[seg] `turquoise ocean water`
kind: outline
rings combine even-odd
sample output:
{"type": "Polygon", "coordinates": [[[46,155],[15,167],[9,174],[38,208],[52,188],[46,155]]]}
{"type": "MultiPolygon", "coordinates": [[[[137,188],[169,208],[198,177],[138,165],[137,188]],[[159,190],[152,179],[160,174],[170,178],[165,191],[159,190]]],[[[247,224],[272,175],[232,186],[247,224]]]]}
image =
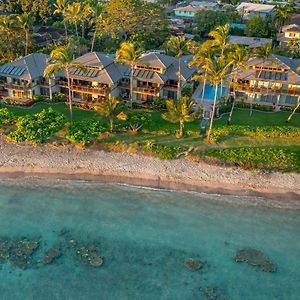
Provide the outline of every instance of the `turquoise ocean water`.
{"type": "Polygon", "coordinates": [[[267,300],[271,299],[286,300],[300,299],[300,211],[291,205],[287,208],[263,206],[262,199],[162,191],[126,186],[83,182],[20,180],[0,182],[0,238],[15,240],[25,238],[40,240],[40,245],[32,258],[36,263],[25,270],[18,268],[6,261],[0,263],[0,300],[83,299],[220,299],[267,300]],[[250,246],[261,251],[276,264],[277,272],[267,273],[245,263],[236,263],[233,258],[237,250],[250,246]],[[104,264],[99,268],[94,268],[84,263],[76,253],[76,248],[87,243],[96,243],[104,264]],[[49,265],[44,265],[40,262],[46,250],[52,247],[61,248],[62,256],[49,265]],[[202,269],[192,272],[183,265],[188,257],[200,260],[205,264],[202,269]],[[67,245],[69,240],[74,240],[78,243],[74,248],[67,245]]]}

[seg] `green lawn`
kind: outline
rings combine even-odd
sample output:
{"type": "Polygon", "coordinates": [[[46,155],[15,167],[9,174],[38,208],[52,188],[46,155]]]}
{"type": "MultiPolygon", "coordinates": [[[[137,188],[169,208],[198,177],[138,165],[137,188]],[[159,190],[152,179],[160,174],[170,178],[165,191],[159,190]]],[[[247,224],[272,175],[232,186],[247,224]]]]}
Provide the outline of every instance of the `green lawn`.
{"type": "MultiPolygon", "coordinates": [[[[235,109],[232,120],[232,124],[239,125],[287,125],[286,120],[289,115],[289,112],[265,112],[253,111],[252,116],[249,115],[249,110],[235,109]]],[[[20,116],[39,112],[44,109],[51,107],[56,111],[64,114],[69,120],[69,107],[64,103],[58,103],[54,104],[46,103],[35,103],[31,108],[13,107],[8,107],[10,111],[20,116]]],[[[161,118],[161,112],[151,112],[152,118],[152,122],[143,127],[145,130],[154,131],[174,131],[178,129],[178,124],[172,124],[166,121],[161,118]]],[[[74,120],[81,120],[95,117],[97,113],[73,107],[74,120]]],[[[194,122],[186,123],[184,130],[199,131],[199,121],[195,120],[194,122]]],[[[300,127],[300,115],[296,114],[288,125],[300,127]]],[[[228,114],[224,114],[220,119],[215,120],[214,124],[219,125],[227,124],[228,114]]]]}
{"type": "MultiPolygon", "coordinates": [[[[47,103],[36,103],[31,107],[27,108],[19,107],[7,106],[8,109],[14,113],[19,116],[23,116],[27,114],[32,114],[37,113],[44,109],[49,109],[47,108],[51,107],[56,111],[61,113],[64,114],[67,119],[71,118],[70,117],[70,113],[69,108],[65,103],[57,103],[53,104],[47,103]]],[[[73,116],[74,120],[78,121],[80,120],[92,118],[96,116],[96,113],[92,111],[83,110],[75,107],[73,109],[73,116]]]]}

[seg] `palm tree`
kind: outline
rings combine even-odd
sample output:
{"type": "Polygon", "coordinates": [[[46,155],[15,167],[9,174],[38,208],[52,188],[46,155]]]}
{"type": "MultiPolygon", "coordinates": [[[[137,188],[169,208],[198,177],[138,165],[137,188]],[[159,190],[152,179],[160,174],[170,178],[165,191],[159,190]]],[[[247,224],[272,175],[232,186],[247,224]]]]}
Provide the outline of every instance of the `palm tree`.
{"type": "MultiPolygon", "coordinates": [[[[193,58],[189,65],[191,67],[196,66],[198,69],[198,71],[201,71],[203,66],[205,66],[208,60],[212,59],[213,54],[211,42],[210,40],[209,40],[205,42],[199,47],[198,51],[193,58]]],[[[200,107],[202,107],[204,102],[204,98],[206,85],[206,77],[204,73],[203,82],[203,86],[201,96],[200,107]]],[[[203,69],[204,71],[205,74],[205,69],[203,69]]]]}
{"type": "Polygon", "coordinates": [[[120,102],[114,97],[109,97],[108,99],[99,104],[100,105],[95,106],[95,110],[96,110],[101,114],[103,115],[109,120],[110,124],[110,132],[112,132],[114,128],[114,127],[113,123],[115,118],[119,115],[120,111],[119,110],[120,106],[120,102]]]}
{"type": "Polygon", "coordinates": [[[95,51],[94,50],[96,37],[100,27],[103,21],[103,16],[104,6],[102,2],[98,2],[94,10],[93,16],[92,17],[90,21],[91,25],[94,26],[93,38],[92,39],[91,52],[95,51]]]}
{"type": "Polygon", "coordinates": [[[246,63],[248,61],[249,57],[249,51],[244,47],[237,45],[233,45],[231,51],[228,56],[229,60],[232,61],[233,67],[233,100],[231,109],[229,114],[228,121],[228,125],[230,124],[233,112],[236,99],[236,91],[237,77],[238,69],[245,69],[247,68],[246,63]]]}
{"type": "Polygon", "coordinates": [[[194,109],[195,105],[194,101],[187,97],[183,97],[177,101],[171,100],[166,100],[167,112],[162,114],[162,118],[172,123],[179,123],[180,128],[179,131],[179,135],[181,138],[183,134],[184,124],[186,122],[191,122],[196,119],[199,113],[200,112],[194,109]]]}
{"type": "Polygon", "coordinates": [[[11,60],[14,58],[16,52],[15,49],[15,39],[19,38],[18,32],[18,28],[15,16],[14,15],[10,15],[6,16],[0,16],[0,32],[5,36],[0,38],[6,41],[5,46],[6,50],[4,51],[8,59],[11,60]]]}
{"type": "Polygon", "coordinates": [[[57,2],[53,3],[55,10],[54,9],[54,14],[61,14],[63,17],[63,22],[65,30],[65,36],[67,36],[67,31],[66,14],[68,0],[57,0],[55,1],[57,2]]]}
{"type": "Polygon", "coordinates": [[[232,61],[228,61],[223,57],[214,57],[214,59],[209,60],[207,63],[204,67],[206,70],[206,77],[209,82],[214,85],[215,89],[213,105],[211,114],[210,123],[209,129],[207,135],[207,139],[210,140],[210,136],[212,128],[214,118],[217,99],[219,83],[229,77],[231,73],[230,74],[230,69],[233,63],[232,61]]]}
{"type": "Polygon", "coordinates": [[[181,59],[183,55],[190,54],[193,50],[194,45],[183,36],[172,36],[167,42],[165,45],[165,49],[168,54],[175,56],[178,58],[178,84],[177,99],[181,99],[181,59]]]}
{"type": "Polygon", "coordinates": [[[220,56],[224,56],[225,55],[225,51],[229,46],[229,37],[230,25],[228,24],[226,24],[222,26],[218,26],[212,31],[208,33],[209,37],[213,38],[213,40],[212,45],[219,49],[220,49],[220,56]]]}
{"type": "Polygon", "coordinates": [[[285,5],[283,6],[277,6],[275,10],[275,22],[277,29],[278,32],[281,32],[282,28],[287,22],[290,18],[290,14],[295,10],[289,5],[285,5]]]}
{"type": "Polygon", "coordinates": [[[94,11],[90,3],[86,1],[85,0],[82,4],[80,15],[81,23],[81,30],[82,32],[81,35],[83,39],[85,35],[85,23],[93,17],[92,15],[94,11]]]}
{"type": "Polygon", "coordinates": [[[31,31],[34,21],[34,17],[32,17],[29,15],[25,13],[21,14],[23,15],[18,15],[17,18],[19,25],[23,30],[25,34],[25,57],[28,53],[29,41],[30,30],[31,31]]]}
{"type": "Polygon", "coordinates": [[[300,106],[300,98],[298,97],[296,106],[294,108],[292,112],[289,116],[287,120],[287,122],[290,122],[291,119],[296,112],[297,110],[300,106]]]}
{"type": "MultiPolygon", "coordinates": [[[[216,27],[215,29],[207,34],[212,38],[213,38],[212,42],[212,46],[213,46],[218,50],[220,51],[220,56],[224,58],[225,54],[225,51],[230,47],[229,40],[230,25],[226,24],[222,26],[221,25],[216,27]]],[[[223,80],[221,80],[220,97],[221,99],[223,92],[223,80]]]]}
{"type": "Polygon", "coordinates": [[[78,28],[78,23],[81,19],[81,14],[80,16],[81,10],[81,3],[79,2],[73,2],[72,4],[68,4],[66,10],[66,17],[69,22],[74,24],[75,28],[76,35],[77,39],[79,39],[78,28]]]}
{"type": "Polygon", "coordinates": [[[142,53],[141,49],[137,49],[133,43],[127,42],[123,42],[120,47],[116,54],[116,61],[130,65],[130,106],[132,109],[133,95],[133,77],[134,67],[137,61],[142,53]]]}
{"type": "Polygon", "coordinates": [[[84,66],[80,64],[72,62],[73,58],[73,54],[69,46],[62,46],[52,50],[52,51],[48,60],[48,64],[44,72],[44,77],[49,77],[54,74],[63,71],[65,71],[66,77],[67,78],[69,101],[70,115],[71,123],[73,119],[72,108],[72,101],[71,88],[70,71],[73,67],[74,68],[85,70],[84,66]]]}
{"type": "Polygon", "coordinates": [[[256,48],[254,52],[255,57],[260,59],[262,60],[260,70],[257,77],[256,81],[254,84],[253,95],[253,99],[251,99],[250,106],[250,117],[252,114],[252,107],[253,102],[256,98],[255,89],[256,91],[256,86],[258,85],[259,79],[263,70],[263,67],[265,62],[270,55],[272,50],[272,48],[271,44],[266,44],[259,48],[256,48]]]}

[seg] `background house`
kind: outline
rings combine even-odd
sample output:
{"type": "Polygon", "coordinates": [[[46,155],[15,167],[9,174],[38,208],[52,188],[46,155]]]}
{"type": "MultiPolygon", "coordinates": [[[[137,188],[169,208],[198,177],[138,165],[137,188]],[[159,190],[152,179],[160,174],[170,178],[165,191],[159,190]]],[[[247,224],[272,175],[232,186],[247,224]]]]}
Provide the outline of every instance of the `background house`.
{"type": "Polygon", "coordinates": [[[239,13],[242,16],[243,20],[247,20],[253,16],[259,16],[263,18],[264,18],[268,15],[271,15],[273,12],[276,6],[275,5],[265,4],[254,3],[246,2],[242,2],[242,3],[238,5],[236,9],[239,13]]]}

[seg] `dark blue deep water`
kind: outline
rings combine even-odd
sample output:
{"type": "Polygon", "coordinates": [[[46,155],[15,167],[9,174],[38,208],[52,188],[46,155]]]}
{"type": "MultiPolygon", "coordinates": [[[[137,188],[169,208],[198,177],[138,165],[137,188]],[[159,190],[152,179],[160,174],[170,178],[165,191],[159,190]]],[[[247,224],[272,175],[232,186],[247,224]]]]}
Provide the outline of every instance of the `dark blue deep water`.
{"type": "Polygon", "coordinates": [[[0,258],[0,300],[84,299],[158,299],[183,300],[202,299],[285,300],[300,299],[300,210],[291,204],[288,208],[269,207],[261,204],[271,204],[260,199],[163,191],[124,186],[82,182],[60,181],[21,180],[0,182],[0,241],[36,240],[40,245],[31,256],[25,269],[20,268],[8,258],[0,258]],[[263,252],[276,266],[276,272],[269,273],[244,263],[238,263],[233,259],[237,250],[249,247],[263,252]],[[97,254],[103,258],[103,265],[99,268],[90,267],[76,252],[87,244],[97,245],[97,254]],[[50,264],[43,264],[43,258],[47,250],[53,247],[60,250],[62,255],[50,264]],[[184,263],[188,257],[202,262],[203,266],[200,270],[192,272],[185,267],[184,263]]]}

